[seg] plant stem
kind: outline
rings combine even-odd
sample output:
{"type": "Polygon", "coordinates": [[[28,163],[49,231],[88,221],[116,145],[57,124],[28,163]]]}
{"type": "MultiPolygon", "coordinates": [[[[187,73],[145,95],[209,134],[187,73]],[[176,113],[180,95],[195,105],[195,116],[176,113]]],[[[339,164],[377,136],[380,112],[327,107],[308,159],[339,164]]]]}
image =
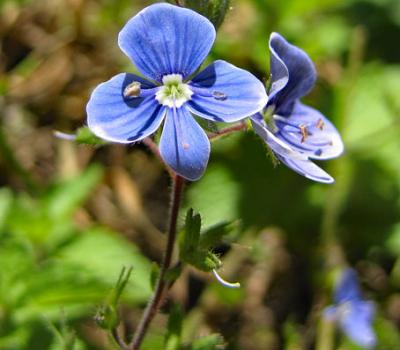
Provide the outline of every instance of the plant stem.
{"type": "Polygon", "coordinates": [[[140,347],[151,322],[157,313],[162,303],[164,294],[168,290],[169,284],[165,279],[166,273],[170,267],[173,255],[173,251],[176,238],[177,222],[184,184],[184,179],[178,175],[174,175],[171,202],[169,227],[167,237],[167,244],[158,279],[156,285],[154,293],[147,306],[138,325],[132,341],[127,348],[130,350],[138,350],[140,347]]]}
{"type": "Polygon", "coordinates": [[[208,134],[208,138],[211,140],[218,138],[225,135],[246,129],[246,124],[242,122],[233,126],[222,129],[214,133],[210,133],[208,134]]]}
{"type": "Polygon", "coordinates": [[[115,342],[116,346],[117,344],[121,350],[129,350],[127,345],[124,340],[123,340],[118,332],[118,330],[119,329],[115,328],[111,330],[110,335],[111,339],[115,342]]]}
{"type": "Polygon", "coordinates": [[[142,140],[143,144],[148,147],[148,148],[155,156],[165,167],[171,178],[173,179],[175,175],[174,171],[170,168],[168,164],[166,164],[161,155],[159,149],[157,145],[150,137],[146,137],[146,138],[142,140]]]}

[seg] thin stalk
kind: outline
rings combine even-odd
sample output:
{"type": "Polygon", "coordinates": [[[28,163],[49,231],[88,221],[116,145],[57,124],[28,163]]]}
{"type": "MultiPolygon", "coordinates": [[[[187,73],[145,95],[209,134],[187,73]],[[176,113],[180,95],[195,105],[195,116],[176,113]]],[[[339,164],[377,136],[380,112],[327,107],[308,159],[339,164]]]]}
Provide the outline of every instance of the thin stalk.
{"type": "Polygon", "coordinates": [[[184,179],[178,175],[175,175],[173,179],[173,183],[171,203],[169,227],[167,235],[167,244],[158,279],[156,285],[154,293],[147,306],[138,325],[132,341],[128,346],[128,350],[137,350],[139,349],[146,334],[149,326],[151,322],[157,313],[162,303],[165,294],[169,287],[169,283],[165,279],[166,274],[171,265],[177,230],[177,222],[182,196],[184,184],[184,179]]]}
{"type": "Polygon", "coordinates": [[[174,178],[175,174],[173,170],[166,164],[161,155],[159,149],[157,145],[150,137],[146,137],[146,138],[142,140],[143,144],[148,147],[148,148],[155,156],[158,160],[162,163],[169,174],[171,178],[174,178]]]}
{"type": "Polygon", "coordinates": [[[111,330],[110,336],[113,341],[121,350],[129,350],[127,345],[120,335],[117,328],[115,328],[111,330]]]}
{"type": "Polygon", "coordinates": [[[222,129],[214,133],[210,133],[208,134],[208,138],[211,140],[213,140],[222,136],[223,136],[239,131],[245,130],[246,128],[246,124],[242,122],[233,126],[222,129]]]}

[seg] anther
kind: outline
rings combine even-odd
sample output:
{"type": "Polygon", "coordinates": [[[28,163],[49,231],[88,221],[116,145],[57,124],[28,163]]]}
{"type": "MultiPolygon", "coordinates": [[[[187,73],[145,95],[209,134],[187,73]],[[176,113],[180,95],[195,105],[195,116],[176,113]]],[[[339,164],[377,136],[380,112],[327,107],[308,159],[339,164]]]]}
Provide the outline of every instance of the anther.
{"type": "Polygon", "coordinates": [[[131,83],[125,88],[123,93],[124,97],[139,97],[141,92],[141,83],[136,81],[135,81],[131,83]]]}
{"type": "Polygon", "coordinates": [[[224,286],[228,288],[240,288],[241,284],[237,282],[235,283],[231,283],[226,281],[219,275],[215,269],[212,270],[212,271],[214,275],[218,282],[222,284],[224,286]]]}
{"type": "Polygon", "coordinates": [[[306,140],[309,135],[308,130],[306,126],[302,124],[303,125],[299,125],[300,130],[302,137],[301,139],[301,143],[305,142],[306,140]]]}
{"type": "Polygon", "coordinates": [[[183,147],[185,150],[189,149],[190,145],[187,143],[183,143],[183,147]]]}
{"type": "Polygon", "coordinates": [[[227,99],[228,97],[225,93],[218,91],[213,91],[212,93],[213,97],[217,100],[223,101],[227,99]]]}
{"type": "Polygon", "coordinates": [[[320,119],[322,118],[318,119],[316,126],[318,128],[321,130],[323,130],[324,126],[324,123],[322,119],[320,119]]]}

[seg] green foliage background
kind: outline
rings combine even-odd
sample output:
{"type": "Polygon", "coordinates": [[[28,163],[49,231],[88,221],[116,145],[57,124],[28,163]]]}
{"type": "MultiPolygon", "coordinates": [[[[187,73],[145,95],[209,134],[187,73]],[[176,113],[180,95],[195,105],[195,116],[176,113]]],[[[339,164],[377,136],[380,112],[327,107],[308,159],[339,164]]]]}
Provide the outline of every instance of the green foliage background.
{"type": "MultiPolygon", "coordinates": [[[[277,31],[307,52],[316,64],[319,76],[317,86],[305,100],[328,116],[341,130],[347,151],[340,159],[321,164],[337,179],[333,186],[312,183],[281,165],[273,165],[262,142],[250,131],[214,141],[209,168],[201,181],[187,185],[185,202],[180,219],[182,225],[186,209],[191,207],[201,214],[204,228],[224,221],[235,222],[235,229],[214,249],[223,262],[221,273],[228,279],[241,281],[243,288],[231,291],[217,284],[210,274],[186,269],[171,292],[170,301],[154,323],[143,349],[327,349],[320,346],[322,308],[330,303],[333,277],[337,269],[348,264],[358,269],[365,296],[375,301],[377,309],[375,327],[379,340],[378,349],[396,350],[400,348],[400,157],[400,2],[396,0],[233,0],[208,60],[224,59],[249,70],[265,81],[269,75],[268,39],[270,32],[277,31]],[[172,316],[168,323],[165,313],[172,308],[172,316]]],[[[0,350],[113,349],[112,343],[94,321],[97,308],[105,302],[123,267],[133,266],[131,278],[123,295],[121,314],[129,331],[136,324],[143,306],[151,292],[152,262],[161,259],[168,208],[168,177],[159,163],[143,145],[89,147],[54,138],[53,131],[73,132],[85,123],[85,104],[92,88],[119,72],[136,70],[117,47],[116,35],[127,19],[153,1],[109,0],[1,0],[0,5],[0,128],[0,350]]],[[[334,349],[357,349],[337,332],[332,340],[334,349]]]]}

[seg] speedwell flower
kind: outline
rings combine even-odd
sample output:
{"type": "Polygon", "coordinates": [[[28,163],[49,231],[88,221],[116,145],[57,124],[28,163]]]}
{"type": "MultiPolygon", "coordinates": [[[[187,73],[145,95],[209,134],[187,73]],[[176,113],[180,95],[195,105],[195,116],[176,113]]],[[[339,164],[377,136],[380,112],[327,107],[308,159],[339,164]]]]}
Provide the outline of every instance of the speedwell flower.
{"type": "Polygon", "coordinates": [[[201,72],[192,77],[210,51],[216,36],[215,29],[208,19],[191,10],[161,3],[149,6],[130,19],[119,34],[118,42],[121,49],[131,60],[145,79],[133,74],[125,73],[119,74],[108,81],[99,85],[93,92],[87,105],[88,127],[99,137],[113,142],[126,143],[139,141],[155,132],[164,121],[159,147],[162,158],[176,173],[190,180],[195,180],[201,177],[207,165],[210,151],[210,143],[206,134],[196,121],[193,115],[212,121],[223,122],[234,122],[250,116],[263,108],[267,101],[267,96],[260,81],[250,73],[221,60],[213,62],[201,72]]]}
{"type": "Polygon", "coordinates": [[[340,135],[331,122],[318,111],[301,103],[299,99],[307,94],[315,86],[316,76],[316,70],[311,60],[305,52],[297,47],[290,44],[280,35],[272,32],[269,43],[270,55],[271,85],[269,93],[269,100],[264,110],[264,114],[258,113],[251,118],[254,129],[282,162],[303,176],[319,182],[330,183],[334,181],[332,177],[312,162],[310,159],[322,160],[337,157],[343,152],[343,145],[340,135]]]}
{"type": "Polygon", "coordinates": [[[366,349],[372,349],[376,343],[376,337],[372,327],[372,323],[375,311],[373,303],[363,299],[358,282],[356,272],[349,268],[344,271],[335,289],[334,296],[335,306],[328,307],[325,311],[325,317],[332,320],[336,321],[339,325],[341,329],[353,342],[366,349]]]}

